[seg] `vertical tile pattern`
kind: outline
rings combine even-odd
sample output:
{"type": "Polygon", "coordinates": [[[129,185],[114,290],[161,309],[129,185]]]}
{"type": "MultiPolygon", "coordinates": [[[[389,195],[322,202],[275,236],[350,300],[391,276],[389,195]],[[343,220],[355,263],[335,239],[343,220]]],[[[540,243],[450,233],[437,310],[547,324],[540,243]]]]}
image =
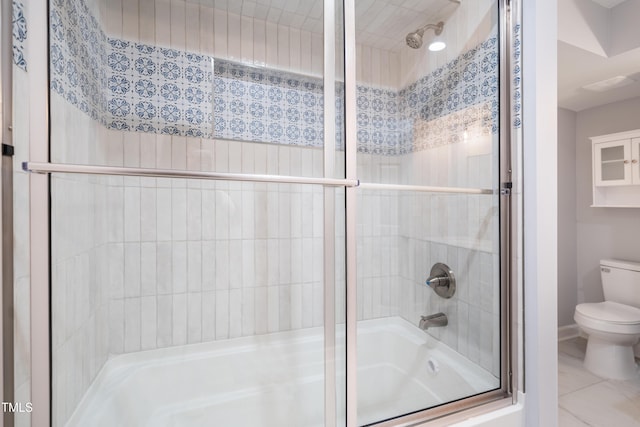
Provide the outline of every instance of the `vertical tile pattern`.
{"type": "MultiPolygon", "coordinates": [[[[498,197],[494,195],[452,195],[404,194],[399,196],[400,226],[399,238],[400,242],[400,316],[417,325],[421,315],[443,312],[450,318],[447,328],[431,328],[429,333],[495,375],[499,375],[499,293],[498,232],[498,197]],[[442,299],[424,284],[432,264],[442,261],[453,270],[457,281],[456,293],[452,299],[442,299]]],[[[497,165],[492,164],[491,150],[497,149],[497,138],[481,135],[469,145],[458,145],[459,150],[450,150],[447,146],[430,148],[423,152],[436,160],[429,164],[434,170],[426,175],[408,166],[402,168],[405,181],[422,185],[449,185],[472,186],[474,182],[489,187],[497,165]],[[479,143],[486,145],[487,154],[477,153],[479,143]],[[438,170],[446,168],[450,174],[442,176],[438,170]]],[[[412,163],[412,154],[404,156],[402,163],[407,166],[412,163]]]]}
{"type": "MultiPolygon", "coordinates": [[[[136,188],[123,186],[125,181],[101,177],[76,176],[57,174],[52,179],[52,320],[54,324],[52,339],[52,356],[58,368],[53,371],[53,385],[55,389],[54,424],[62,426],[106,360],[110,351],[136,350],[140,349],[139,312],[134,304],[122,304],[126,297],[138,296],[140,291],[139,271],[140,265],[138,197],[136,188]],[[138,220],[124,221],[125,210],[138,220]],[[118,233],[109,226],[110,221],[119,229],[118,233]]],[[[51,95],[52,122],[67,123],[70,119],[75,126],[53,126],[52,137],[57,145],[51,148],[53,157],[62,161],[83,163],[108,162],[114,152],[103,144],[104,127],[78,110],[55,92],[51,95]],[[69,146],[78,141],[97,141],[91,149],[69,146]]]]}
{"type": "MultiPolygon", "coordinates": [[[[13,99],[13,130],[12,141],[15,151],[13,159],[13,215],[14,239],[13,243],[14,295],[14,345],[15,369],[14,373],[15,395],[15,402],[29,402],[31,394],[31,346],[30,269],[29,188],[30,179],[29,174],[21,170],[20,164],[22,160],[28,158],[29,144],[29,120],[30,96],[28,74],[20,68],[14,66],[13,73],[13,91],[22,95],[13,99]]],[[[31,413],[15,413],[15,425],[19,427],[26,427],[31,425],[31,413]]],[[[55,303],[64,304],[65,293],[61,292],[55,303]]],[[[64,276],[67,271],[61,268],[51,273],[64,276]]],[[[61,386],[57,390],[64,390],[61,386]]],[[[55,343],[60,345],[60,340],[55,343]]]]}

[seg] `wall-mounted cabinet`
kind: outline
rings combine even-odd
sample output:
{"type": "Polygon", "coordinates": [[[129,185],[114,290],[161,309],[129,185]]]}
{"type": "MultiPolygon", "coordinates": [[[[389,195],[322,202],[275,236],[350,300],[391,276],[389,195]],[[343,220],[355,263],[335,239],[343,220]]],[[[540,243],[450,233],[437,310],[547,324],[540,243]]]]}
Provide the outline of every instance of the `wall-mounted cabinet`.
{"type": "Polygon", "coordinates": [[[592,154],[593,164],[593,207],[640,207],[640,130],[619,133],[599,136],[591,138],[593,149],[592,154]]]}

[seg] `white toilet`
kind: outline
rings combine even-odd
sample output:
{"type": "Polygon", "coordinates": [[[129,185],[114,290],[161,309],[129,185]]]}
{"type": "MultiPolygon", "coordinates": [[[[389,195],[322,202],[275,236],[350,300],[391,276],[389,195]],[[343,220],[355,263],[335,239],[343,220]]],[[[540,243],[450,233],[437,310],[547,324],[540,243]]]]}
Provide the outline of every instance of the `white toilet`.
{"type": "Polygon", "coordinates": [[[605,302],[578,304],[575,309],[574,320],[588,336],[588,341],[584,365],[588,370],[601,377],[620,380],[634,378],[638,373],[638,368],[634,359],[634,346],[640,341],[640,263],[617,260],[601,260],[600,267],[605,302]]]}

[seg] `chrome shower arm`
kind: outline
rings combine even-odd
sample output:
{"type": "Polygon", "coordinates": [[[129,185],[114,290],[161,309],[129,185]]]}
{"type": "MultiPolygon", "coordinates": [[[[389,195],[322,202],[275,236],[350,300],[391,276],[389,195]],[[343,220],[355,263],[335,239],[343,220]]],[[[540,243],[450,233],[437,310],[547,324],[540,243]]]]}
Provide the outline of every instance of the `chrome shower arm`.
{"type": "Polygon", "coordinates": [[[415,31],[421,35],[423,35],[425,31],[429,29],[433,29],[436,36],[441,34],[443,30],[444,26],[444,23],[445,22],[441,21],[436,24],[432,24],[430,23],[423,26],[415,31]]]}

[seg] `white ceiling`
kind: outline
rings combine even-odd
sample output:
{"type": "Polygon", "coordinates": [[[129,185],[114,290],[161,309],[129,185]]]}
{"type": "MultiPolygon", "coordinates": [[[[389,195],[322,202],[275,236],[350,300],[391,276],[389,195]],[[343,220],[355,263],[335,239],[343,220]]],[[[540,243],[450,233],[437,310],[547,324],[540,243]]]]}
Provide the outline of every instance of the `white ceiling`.
{"type": "Polygon", "coordinates": [[[405,38],[407,34],[428,23],[435,23],[446,20],[455,10],[456,5],[448,0],[414,0],[410,1],[402,0],[359,0],[355,3],[356,13],[356,38],[359,43],[365,44],[388,50],[397,50],[405,47],[405,38]]]}
{"type": "Polygon", "coordinates": [[[610,103],[640,96],[640,50],[634,51],[609,58],[598,55],[563,42],[559,42],[558,47],[558,103],[560,107],[578,111],[610,103]],[[637,83],[603,92],[594,92],[581,88],[586,85],[602,81],[617,76],[630,76],[637,83]]]}
{"type": "Polygon", "coordinates": [[[578,111],[610,103],[640,96],[640,26],[636,24],[640,19],[640,0],[561,0],[559,4],[558,31],[558,103],[560,107],[578,111]],[[617,76],[626,76],[636,81],[634,84],[603,92],[587,91],[583,86],[609,79],[617,76]]]}
{"type": "MultiPolygon", "coordinates": [[[[356,36],[359,43],[387,50],[396,50],[405,47],[405,35],[427,23],[435,23],[446,20],[455,10],[457,2],[450,0],[357,0],[355,4],[356,20],[356,36]]],[[[207,5],[241,15],[318,33],[323,32],[323,2],[319,0],[185,0],[189,2],[207,5]]]]}
{"type": "Polygon", "coordinates": [[[619,4],[624,2],[626,0],[592,0],[596,3],[602,6],[607,8],[611,8],[616,6],[619,4]]]}

